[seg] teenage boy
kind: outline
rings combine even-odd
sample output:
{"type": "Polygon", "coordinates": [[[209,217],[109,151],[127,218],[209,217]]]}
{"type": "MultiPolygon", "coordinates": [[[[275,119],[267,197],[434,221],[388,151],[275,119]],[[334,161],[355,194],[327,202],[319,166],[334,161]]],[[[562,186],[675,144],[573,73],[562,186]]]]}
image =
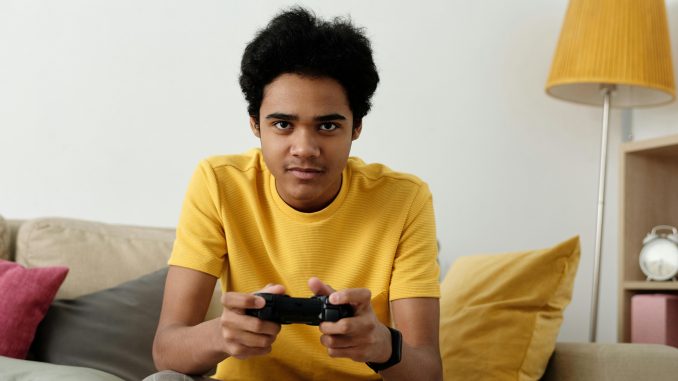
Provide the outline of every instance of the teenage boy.
{"type": "Polygon", "coordinates": [[[242,59],[240,84],[248,104],[251,130],[262,146],[243,154],[208,158],[200,163],[190,182],[177,229],[153,353],[157,369],[200,375],[217,366],[215,378],[227,380],[441,380],[441,364],[438,344],[439,296],[436,238],[431,194],[426,184],[414,176],[395,172],[380,164],[367,164],[349,155],[352,142],[358,138],[379,79],[369,43],[362,30],[343,19],[321,20],[300,7],[279,13],[247,46],[242,59]],[[282,325],[245,314],[246,309],[262,308],[266,302],[255,291],[294,296],[328,295],[332,304],[351,304],[355,316],[314,326],[300,324],[282,325]],[[221,278],[223,311],[220,318],[203,322],[217,278],[221,278]]]}

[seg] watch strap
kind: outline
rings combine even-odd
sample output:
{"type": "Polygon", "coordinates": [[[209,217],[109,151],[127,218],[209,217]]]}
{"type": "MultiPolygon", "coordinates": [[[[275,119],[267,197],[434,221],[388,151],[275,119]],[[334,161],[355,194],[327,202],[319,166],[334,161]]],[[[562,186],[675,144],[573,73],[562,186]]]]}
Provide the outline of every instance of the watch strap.
{"type": "Polygon", "coordinates": [[[392,352],[390,357],[387,361],[383,363],[378,363],[368,362],[366,363],[373,371],[378,372],[384,370],[393,366],[397,364],[401,361],[402,351],[402,336],[401,332],[396,329],[390,327],[386,327],[389,329],[391,336],[391,342],[392,352]]]}

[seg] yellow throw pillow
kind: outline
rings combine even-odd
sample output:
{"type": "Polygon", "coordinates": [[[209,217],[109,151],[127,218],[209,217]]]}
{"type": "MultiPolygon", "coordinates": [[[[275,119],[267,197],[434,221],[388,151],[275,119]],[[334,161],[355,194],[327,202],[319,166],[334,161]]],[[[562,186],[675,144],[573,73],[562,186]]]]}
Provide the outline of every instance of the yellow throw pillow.
{"type": "Polygon", "coordinates": [[[579,237],[574,237],[552,248],[546,249],[495,255],[477,255],[458,258],[448,272],[441,287],[441,301],[440,342],[445,381],[491,380],[496,381],[510,380],[515,381],[539,380],[544,373],[548,360],[554,349],[564,310],[571,300],[572,290],[580,255],[579,237]]]}

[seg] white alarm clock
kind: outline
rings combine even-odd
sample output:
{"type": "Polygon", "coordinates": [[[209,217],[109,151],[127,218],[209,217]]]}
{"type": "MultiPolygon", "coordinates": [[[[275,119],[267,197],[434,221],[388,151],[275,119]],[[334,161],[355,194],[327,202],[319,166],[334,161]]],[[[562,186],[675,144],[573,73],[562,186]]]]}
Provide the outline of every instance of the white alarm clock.
{"type": "Polygon", "coordinates": [[[666,225],[660,225],[653,228],[651,232],[643,239],[643,246],[640,253],[639,261],[642,272],[647,276],[647,280],[664,281],[675,279],[678,272],[678,228],[666,225]]]}

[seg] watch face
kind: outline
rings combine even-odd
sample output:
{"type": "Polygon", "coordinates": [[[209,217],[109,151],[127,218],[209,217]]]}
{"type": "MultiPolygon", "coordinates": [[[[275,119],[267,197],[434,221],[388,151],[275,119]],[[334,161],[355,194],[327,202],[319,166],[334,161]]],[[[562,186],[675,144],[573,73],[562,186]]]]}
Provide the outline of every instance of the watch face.
{"type": "Polygon", "coordinates": [[[645,245],[641,251],[640,260],[640,266],[642,270],[650,279],[657,280],[671,280],[678,272],[678,246],[668,239],[660,238],[652,241],[645,245]]]}

